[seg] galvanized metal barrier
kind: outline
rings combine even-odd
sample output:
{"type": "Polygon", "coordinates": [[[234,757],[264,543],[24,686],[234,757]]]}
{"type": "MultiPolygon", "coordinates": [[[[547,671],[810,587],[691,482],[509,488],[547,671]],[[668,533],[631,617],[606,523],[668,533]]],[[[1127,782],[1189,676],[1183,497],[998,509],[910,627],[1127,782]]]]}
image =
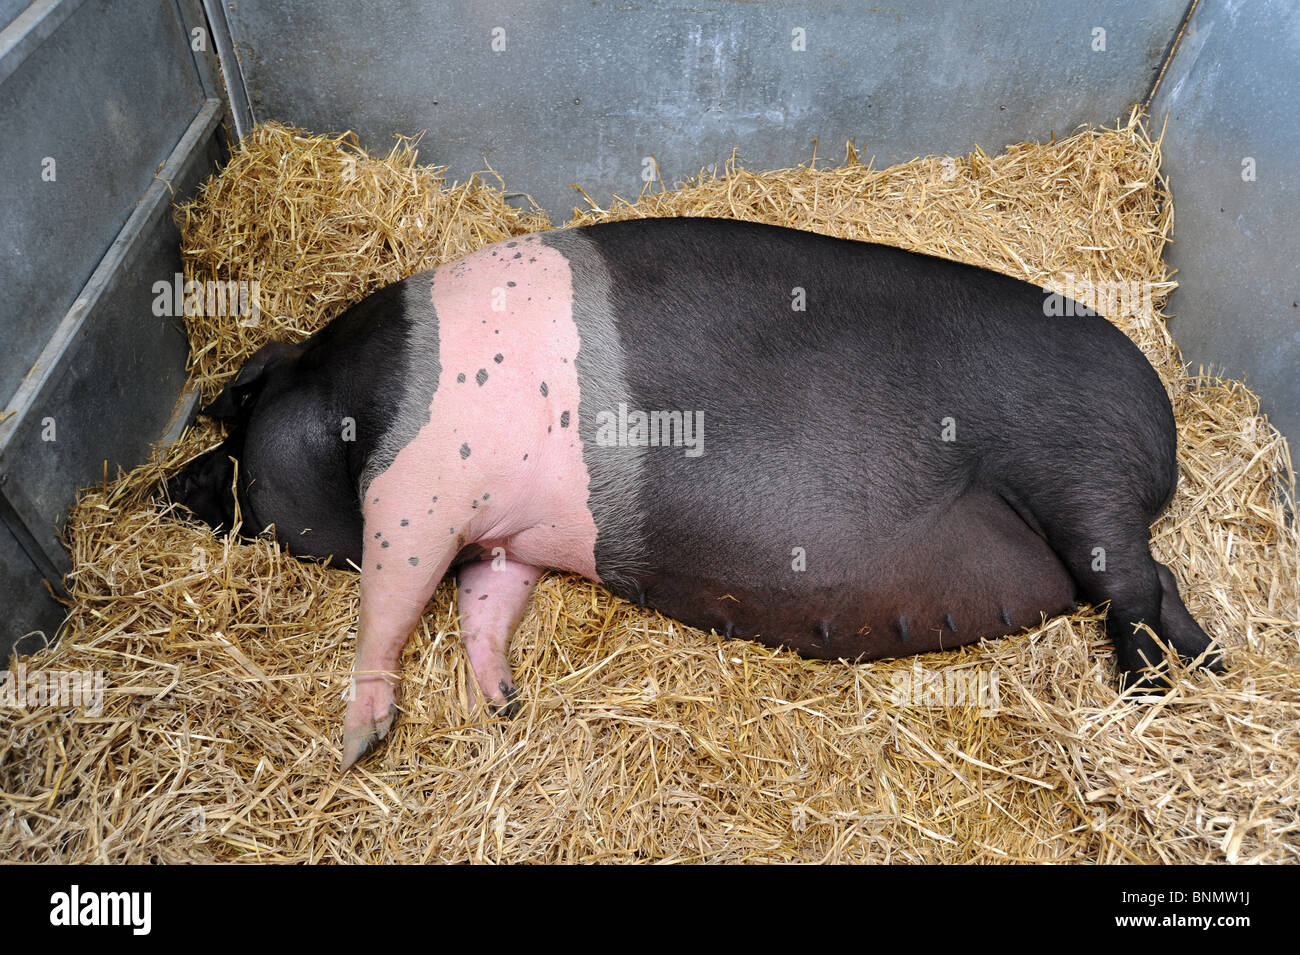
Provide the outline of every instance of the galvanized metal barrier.
{"type": "Polygon", "coordinates": [[[0,208],[4,209],[0,282],[5,290],[0,327],[5,346],[0,359],[0,570],[0,657],[19,639],[26,651],[55,636],[63,611],[54,599],[70,560],[58,537],[77,489],[140,461],[169,425],[185,378],[187,344],[177,319],[155,315],[153,284],[180,271],[179,236],[170,211],[173,200],[187,195],[223,161],[228,113],[208,22],[196,0],[114,3],[46,0],[0,14],[0,103],[0,208]]]}

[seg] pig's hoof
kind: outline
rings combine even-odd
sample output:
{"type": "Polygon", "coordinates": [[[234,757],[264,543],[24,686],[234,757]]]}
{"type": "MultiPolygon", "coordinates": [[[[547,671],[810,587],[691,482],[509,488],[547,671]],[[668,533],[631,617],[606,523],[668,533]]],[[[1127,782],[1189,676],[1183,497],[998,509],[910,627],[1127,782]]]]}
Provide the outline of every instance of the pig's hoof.
{"type": "Polygon", "coordinates": [[[504,680],[497,685],[505,701],[505,704],[499,704],[494,701],[490,701],[490,705],[494,713],[507,719],[512,720],[517,717],[521,709],[521,704],[518,699],[518,693],[517,689],[509,685],[504,680]]]}
{"type": "Polygon", "coordinates": [[[342,770],[346,771],[359,761],[377,749],[380,743],[386,738],[393,724],[397,711],[395,705],[390,705],[386,715],[378,720],[372,720],[370,724],[344,733],[342,751],[342,770]]]}

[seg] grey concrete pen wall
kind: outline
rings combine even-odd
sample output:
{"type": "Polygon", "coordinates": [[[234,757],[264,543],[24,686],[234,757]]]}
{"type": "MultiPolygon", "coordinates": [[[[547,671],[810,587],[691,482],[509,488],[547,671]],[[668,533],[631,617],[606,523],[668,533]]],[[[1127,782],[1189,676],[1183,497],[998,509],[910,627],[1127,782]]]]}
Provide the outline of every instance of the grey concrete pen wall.
{"type": "Polygon", "coordinates": [[[1162,123],[1167,116],[1164,169],[1172,184],[1176,217],[1174,240],[1166,258],[1178,271],[1179,287],[1170,299],[1172,333],[1192,367],[1209,366],[1228,377],[1243,378],[1259,396],[1273,423],[1288,436],[1294,452],[1300,437],[1300,234],[1295,221],[1300,208],[1300,92],[1296,78],[1300,63],[1300,6],[1291,0],[1202,1],[1195,9],[1151,104],[1151,116],[1162,123]]]}

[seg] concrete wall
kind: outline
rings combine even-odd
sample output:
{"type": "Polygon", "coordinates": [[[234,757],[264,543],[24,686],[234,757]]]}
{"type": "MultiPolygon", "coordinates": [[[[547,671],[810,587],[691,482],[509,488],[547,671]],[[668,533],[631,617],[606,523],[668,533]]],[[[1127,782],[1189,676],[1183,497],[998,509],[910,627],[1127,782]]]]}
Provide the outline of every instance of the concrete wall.
{"type": "Polygon", "coordinates": [[[1012,142],[1067,134],[1084,121],[1112,123],[1149,91],[1189,0],[957,3],[946,0],[907,0],[883,6],[865,2],[627,2],[623,0],[489,0],[485,2],[393,5],[373,0],[288,0],[272,5],[223,0],[254,115],[299,124],[315,131],[354,129],[371,150],[385,150],[395,134],[426,132],[421,155],[462,179],[490,163],[513,190],[527,191],[560,222],[583,200],[568,184],[581,183],[598,201],[639,192],[644,156],[653,155],[668,183],[728,157],[735,145],[752,168],[789,166],[808,159],[816,137],[822,154],[838,158],[851,137],[882,165],[935,152],[967,151],[976,143],[993,152],[1012,142]],[[1106,30],[1106,50],[1093,50],[1096,28],[1106,30]],[[796,30],[802,30],[806,49],[795,51],[796,30]]]}
{"type": "Polygon", "coordinates": [[[1164,168],[1173,188],[1176,217],[1173,244],[1167,255],[1181,285],[1171,298],[1171,329],[1191,366],[1210,365],[1228,377],[1243,378],[1256,391],[1273,423],[1289,437],[1293,450],[1300,446],[1300,231],[1295,220],[1300,208],[1300,90],[1295,79],[1300,66],[1300,5],[1291,0],[1239,0],[1199,3],[1151,104],[1152,123],[1169,119],[1164,144],[1164,168]]]}

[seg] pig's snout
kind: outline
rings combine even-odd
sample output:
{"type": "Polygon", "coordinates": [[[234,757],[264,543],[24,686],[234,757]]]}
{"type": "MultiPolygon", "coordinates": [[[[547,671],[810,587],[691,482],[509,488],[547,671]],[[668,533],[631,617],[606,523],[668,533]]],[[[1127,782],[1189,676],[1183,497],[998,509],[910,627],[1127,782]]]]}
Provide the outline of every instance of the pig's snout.
{"type": "Polygon", "coordinates": [[[235,471],[229,448],[224,443],[192,461],[166,482],[166,490],[169,500],[189,510],[196,518],[215,530],[224,527],[227,531],[234,527],[235,505],[233,485],[235,471]]]}

